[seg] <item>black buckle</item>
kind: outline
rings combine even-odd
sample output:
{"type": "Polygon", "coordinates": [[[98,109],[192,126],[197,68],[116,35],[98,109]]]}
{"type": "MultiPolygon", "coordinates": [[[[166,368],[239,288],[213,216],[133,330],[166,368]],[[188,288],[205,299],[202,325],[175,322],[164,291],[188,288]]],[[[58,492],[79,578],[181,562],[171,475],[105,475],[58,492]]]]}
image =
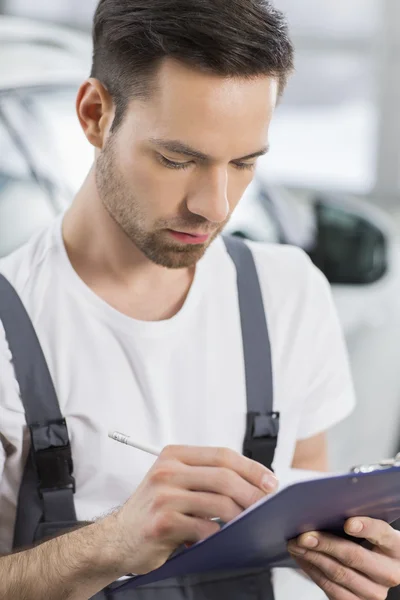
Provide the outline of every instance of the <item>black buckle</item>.
{"type": "Polygon", "coordinates": [[[247,421],[246,434],[243,449],[243,454],[247,457],[260,463],[272,470],[272,464],[276,448],[279,430],[279,413],[273,412],[265,415],[251,412],[247,414],[247,421]]]}
{"type": "Polygon", "coordinates": [[[69,443],[65,446],[53,447],[46,450],[42,450],[36,453],[36,463],[39,481],[39,489],[41,492],[55,489],[71,489],[75,494],[75,480],[72,475],[73,467],[70,444],[69,443]]]}
{"type": "Polygon", "coordinates": [[[67,428],[65,419],[49,422],[44,425],[40,424],[35,424],[30,427],[33,457],[37,472],[39,481],[39,493],[49,490],[70,489],[75,493],[75,480],[73,476],[73,463],[67,428]]]}

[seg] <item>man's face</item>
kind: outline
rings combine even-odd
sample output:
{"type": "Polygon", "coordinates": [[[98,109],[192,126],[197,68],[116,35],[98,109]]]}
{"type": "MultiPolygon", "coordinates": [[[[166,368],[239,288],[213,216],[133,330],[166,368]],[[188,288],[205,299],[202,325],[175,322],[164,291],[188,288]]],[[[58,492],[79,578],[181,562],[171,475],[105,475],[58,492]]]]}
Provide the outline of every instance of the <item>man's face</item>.
{"type": "Polygon", "coordinates": [[[108,137],[96,163],[96,179],[99,195],[108,212],[145,256],[157,264],[170,268],[192,267],[202,256],[213,239],[220,233],[253,177],[257,155],[265,152],[268,144],[268,129],[277,98],[277,80],[266,77],[247,79],[227,79],[195,71],[175,61],[167,59],[162,65],[157,75],[157,89],[147,101],[134,100],[130,103],[120,127],[108,137]]]}

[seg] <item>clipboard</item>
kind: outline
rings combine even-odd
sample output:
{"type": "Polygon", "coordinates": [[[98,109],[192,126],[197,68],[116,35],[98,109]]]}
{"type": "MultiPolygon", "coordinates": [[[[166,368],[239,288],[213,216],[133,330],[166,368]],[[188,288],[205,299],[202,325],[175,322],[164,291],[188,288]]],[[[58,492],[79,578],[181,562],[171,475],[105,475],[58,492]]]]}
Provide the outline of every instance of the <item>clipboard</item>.
{"type": "Polygon", "coordinates": [[[161,567],[147,574],[135,576],[113,588],[114,593],[171,578],[217,571],[278,566],[290,557],[285,546],[289,540],[309,531],[325,531],[362,543],[358,538],[352,538],[344,533],[343,526],[348,517],[365,516],[379,519],[391,523],[400,518],[400,466],[360,468],[349,473],[294,483],[271,496],[266,497],[245,511],[215,534],[172,557],[161,567]]]}

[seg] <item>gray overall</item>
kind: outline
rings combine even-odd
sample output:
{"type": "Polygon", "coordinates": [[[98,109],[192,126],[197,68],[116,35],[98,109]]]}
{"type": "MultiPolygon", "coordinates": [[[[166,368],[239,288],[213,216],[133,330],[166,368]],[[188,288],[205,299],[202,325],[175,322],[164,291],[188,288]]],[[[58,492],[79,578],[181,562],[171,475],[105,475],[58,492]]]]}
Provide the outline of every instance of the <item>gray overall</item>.
{"type": "MultiPolygon", "coordinates": [[[[16,292],[5,278],[0,275],[0,316],[12,354],[31,439],[31,446],[19,493],[14,538],[14,550],[30,546],[47,537],[61,534],[66,529],[78,525],[74,503],[75,484],[71,451],[66,422],[62,415],[47,364],[32,324],[16,292]]],[[[243,446],[243,454],[271,468],[277,441],[280,414],[273,412],[273,395],[271,353],[267,326],[259,283],[252,253],[241,240],[226,237],[225,244],[236,268],[244,354],[248,413],[246,433],[243,446]]],[[[274,600],[270,572],[264,568],[231,572],[216,572],[166,581],[116,593],[113,585],[95,595],[94,599],[150,600],[274,600]]]]}

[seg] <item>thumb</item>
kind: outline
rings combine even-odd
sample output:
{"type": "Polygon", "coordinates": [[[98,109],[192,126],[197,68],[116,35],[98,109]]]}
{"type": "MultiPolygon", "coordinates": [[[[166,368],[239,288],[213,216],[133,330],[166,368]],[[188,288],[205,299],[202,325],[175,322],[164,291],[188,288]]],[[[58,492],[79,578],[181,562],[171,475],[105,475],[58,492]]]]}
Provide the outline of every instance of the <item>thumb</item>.
{"type": "Polygon", "coordinates": [[[354,537],[366,540],[381,550],[385,555],[395,558],[400,558],[400,532],[394,530],[392,526],[383,521],[366,517],[357,517],[348,520],[345,524],[345,532],[354,537]]]}

